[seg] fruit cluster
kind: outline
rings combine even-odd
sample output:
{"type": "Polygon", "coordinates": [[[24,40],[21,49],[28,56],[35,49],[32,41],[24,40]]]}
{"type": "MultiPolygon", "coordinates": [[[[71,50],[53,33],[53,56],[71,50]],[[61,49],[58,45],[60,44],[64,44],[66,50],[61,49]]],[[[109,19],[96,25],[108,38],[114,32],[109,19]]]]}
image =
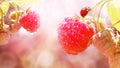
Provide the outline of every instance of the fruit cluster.
{"type": "Polygon", "coordinates": [[[17,5],[19,4],[14,3],[14,1],[8,1],[4,0],[6,1],[2,1],[0,7],[1,7],[0,10],[0,45],[4,45],[7,44],[10,38],[10,35],[18,32],[20,29],[22,27],[29,32],[36,32],[40,25],[39,22],[40,24],[40,18],[38,13],[32,10],[28,9],[23,9],[22,6],[17,5]]]}
{"type": "MultiPolygon", "coordinates": [[[[118,35],[117,37],[120,37],[119,32],[114,26],[120,22],[118,20],[118,22],[114,24],[109,27],[105,26],[102,19],[100,17],[101,10],[104,5],[105,4],[109,2],[111,1],[109,0],[102,1],[104,0],[102,0],[96,4],[93,8],[87,7],[83,7],[80,11],[80,16],[76,16],[72,18],[68,17],[64,19],[58,28],[58,39],[59,43],[62,47],[62,48],[66,53],[70,54],[75,55],[86,50],[89,45],[92,44],[96,47],[101,51],[108,51],[107,49],[110,48],[108,49],[112,48],[111,49],[115,47],[116,46],[112,45],[118,42],[120,41],[113,42],[119,38],[117,38],[116,38],[113,39],[113,37],[116,37],[116,35],[118,35]],[[90,12],[93,11],[93,16],[89,16],[88,18],[89,11],[90,12]],[[109,33],[104,32],[107,31],[108,28],[111,30],[113,30],[109,33]],[[96,12],[99,7],[100,5],[100,8],[98,12],[98,15],[95,14],[97,14],[96,12]],[[101,45],[105,45],[106,43],[107,47],[105,48],[101,45]],[[113,33],[113,35],[109,37],[106,37],[112,34],[111,33],[113,33]],[[102,50],[103,48],[107,50],[102,50]],[[108,43],[111,42],[112,44],[108,43]],[[114,47],[109,46],[111,45],[114,47]],[[114,28],[115,30],[112,29],[114,28]],[[112,40],[111,39],[112,37],[112,40]],[[96,41],[98,42],[95,42],[96,41]]],[[[114,53],[110,51],[110,54],[109,52],[107,52],[109,55],[109,57],[111,52],[112,53],[114,53]]],[[[112,51],[114,51],[113,49],[112,51]]]]}
{"type": "Polygon", "coordinates": [[[96,24],[94,23],[98,22],[92,18],[94,17],[88,17],[88,18],[86,17],[87,15],[91,10],[91,8],[89,7],[85,7],[81,9],[80,12],[80,16],[77,16],[77,15],[73,17],[68,17],[64,19],[64,22],[63,20],[61,24],[60,22],[60,26],[58,28],[58,39],[59,43],[62,47],[65,52],[69,54],[75,55],[80,53],[81,52],[82,52],[87,49],[87,48],[91,43],[91,39],[93,35],[97,32],[99,31],[97,30],[96,29],[96,24]]]}
{"type": "MultiPolygon", "coordinates": [[[[97,3],[94,7],[85,7],[80,10],[80,15],[81,16],[77,15],[74,17],[68,17],[63,20],[60,24],[58,28],[58,40],[60,44],[66,53],[67,52],[69,54],[73,54],[75,55],[83,51],[92,43],[96,46],[96,43],[93,43],[93,36],[95,37],[99,37],[100,35],[104,35],[101,33],[105,33],[103,31],[107,28],[109,28],[113,30],[114,27],[118,29],[117,31],[116,29],[115,33],[111,32],[115,35],[111,35],[114,36],[119,35],[120,32],[118,31],[120,29],[118,25],[118,24],[120,21],[120,20],[118,20],[115,22],[109,27],[104,26],[103,24],[104,24],[101,18],[100,17],[101,10],[104,5],[105,4],[107,3],[111,6],[117,11],[116,6],[111,5],[111,1],[112,0],[101,0],[101,1],[97,3]],[[93,16],[89,17],[88,16],[89,12],[90,12],[93,11],[93,16]],[[98,13],[96,13],[98,8],[100,8],[99,9],[98,13]]],[[[8,42],[10,38],[10,34],[12,34],[18,32],[20,29],[22,27],[28,31],[29,32],[36,32],[40,25],[40,21],[39,13],[38,15],[35,11],[31,11],[30,9],[25,10],[20,6],[15,3],[13,2],[15,1],[8,1],[4,0],[6,1],[2,1],[0,7],[0,45],[4,45],[4,44],[8,43],[8,42]]],[[[112,14],[110,14],[110,11],[108,11],[111,16],[110,16],[113,20],[114,18],[114,17],[112,18],[112,14]]],[[[119,38],[115,38],[114,40],[118,39],[119,38]]],[[[108,10],[110,10],[110,8],[109,6],[108,10]]],[[[96,41],[100,41],[95,39],[94,39],[96,41]]],[[[107,34],[105,34],[107,37],[108,32],[107,34]]],[[[108,43],[110,41],[109,39],[108,43]]]]}

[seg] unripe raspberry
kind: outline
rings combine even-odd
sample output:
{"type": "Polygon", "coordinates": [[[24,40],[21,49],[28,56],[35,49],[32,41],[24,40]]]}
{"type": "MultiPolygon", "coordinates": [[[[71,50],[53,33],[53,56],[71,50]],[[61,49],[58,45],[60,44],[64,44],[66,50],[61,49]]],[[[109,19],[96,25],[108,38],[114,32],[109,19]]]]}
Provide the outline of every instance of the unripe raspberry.
{"type": "Polygon", "coordinates": [[[104,30],[100,32],[99,32],[95,35],[93,37],[93,44],[98,50],[100,52],[108,58],[110,66],[110,68],[120,68],[120,37],[119,32],[110,28],[108,28],[104,30]]]}
{"type": "Polygon", "coordinates": [[[112,57],[115,56],[115,54],[117,54],[117,50],[119,50],[120,51],[120,44],[119,44],[119,41],[120,41],[119,39],[120,39],[120,36],[115,33],[113,29],[109,28],[106,29],[100,32],[99,32],[96,35],[93,36],[93,44],[102,54],[104,54],[105,56],[107,56],[107,57],[112,57]],[[118,40],[119,40],[119,41],[118,40]]]}

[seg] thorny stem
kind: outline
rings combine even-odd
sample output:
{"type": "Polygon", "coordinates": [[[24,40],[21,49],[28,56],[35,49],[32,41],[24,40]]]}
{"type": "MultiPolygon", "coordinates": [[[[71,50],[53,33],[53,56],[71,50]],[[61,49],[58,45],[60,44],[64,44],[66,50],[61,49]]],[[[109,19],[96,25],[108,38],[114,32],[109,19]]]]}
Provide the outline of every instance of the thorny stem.
{"type": "Polygon", "coordinates": [[[107,1],[105,1],[100,7],[97,18],[97,22],[99,22],[99,18],[103,7],[104,5],[107,1]]]}
{"type": "Polygon", "coordinates": [[[98,22],[99,22],[100,13],[102,8],[104,4],[105,2],[106,4],[106,0],[102,0],[100,1],[94,6],[93,6],[92,10],[93,8],[93,20],[96,22],[92,22],[94,23],[96,28],[96,32],[99,32],[100,30],[100,26],[98,22]],[[99,13],[98,14],[97,21],[94,20],[96,20],[96,13],[97,9],[101,3],[103,3],[100,7],[99,13]]]}
{"type": "Polygon", "coordinates": [[[104,5],[111,0],[101,0],[99,2],[92,7],[92,10],[93,10],[93,14],[92,14],[93,16],[92,16],[93,17],[93,22],[95,24],[95,27],[96,27],[96,32],[98,32],[100,31],[103,30],[101,29],[101,24],[99,24],[99,17],[100,17],[101,11],[104,5]],[[98,14],[97,14],[97,10],[99,8],[98,14]],[[96,16],[96,14],[98,15],[96,16]],[[101,6],[99,7],[99,6],[101,6]]]}
{"type": "Polygon", "coordinates": [[[95,19],[96,13],[96,11],[98,7],[104,0],[99,1],[94,7],[93,5],[93,9],[92,7],[94,13],[93,14],[93,19],[95,19]]]}
{"type": "MultiPolygon", "coordinates": [[[[98,14],[96,23],[99,23],[99,20],[101,12],[103,7],[109,0],[107,0],[103,2],[100,7],[98,14]]],[[[97,24],[97,30],[98,32],[102,29],[100,25],[101,24],[97,24]]]]}

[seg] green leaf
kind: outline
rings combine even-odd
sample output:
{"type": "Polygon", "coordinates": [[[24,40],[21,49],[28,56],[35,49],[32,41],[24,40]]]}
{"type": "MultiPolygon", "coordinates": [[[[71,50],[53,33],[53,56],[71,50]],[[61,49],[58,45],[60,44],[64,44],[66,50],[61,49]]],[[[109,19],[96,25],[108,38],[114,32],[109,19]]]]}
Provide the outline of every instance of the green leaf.
{"type": "Polygon", "coordinates": [[[120,0],[113,0],[111,1],[107,4],[107,10],[111,21],[113,26],[114,25],[113,27],[115,27],[117,30],[120,31],[120,22],[116,24],[116,22],[120,21],[120,0]],[[115,25],[114,24],[115,24],[115,25]]]}
{"type": "MultiPolygon", "coordinates": [[[[9,2],[5,1],[3,1],[0,5],[0,7],[3,13],[3,16],[7,13],[10,5],[9,6],[9,2]]],[[[0,11],[0,17],[1,19],[1,15],[2,15],[0,11]]]]}
{"type": "Polygon", "coordinates": [[[29,5],[33,4],[40,3],[40,0],[14,0],[15,3],[19,5],[29,5]]]}

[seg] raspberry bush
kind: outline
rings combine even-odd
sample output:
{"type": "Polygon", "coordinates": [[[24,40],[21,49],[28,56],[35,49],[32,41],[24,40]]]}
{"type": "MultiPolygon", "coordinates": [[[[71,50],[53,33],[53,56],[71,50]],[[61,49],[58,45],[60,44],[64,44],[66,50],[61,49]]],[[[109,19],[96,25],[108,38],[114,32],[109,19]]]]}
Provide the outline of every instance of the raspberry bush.
{"type": "MultiPolygon", "coordinates": [[[[120,57],[120,26],[119,28],[120,20],[120,12],[119,14],[120,6],[119,4],[120,2],[119,0],[100,0],[95,6],[91,7],[83,7],[79,12],[80,16],[78,15],[79,16],[65,18],[64,21],[61,22],[58,28],[58,39],[59,43],[64,51],[69,54],[76,55],[84,51],[88,48],[90,44],[92,44],[103,54],[107,57],[109,58],[110,67],[113,68],[120,68],[120,61],[119,63],[120,57]],[[103,7],[106,3],[107,5],[107,10],[111,20],[111,25],[106,27],[100,22],[100,17],[101,11],[103,7]],[[94,14],[88,18],[86,18],[88,15],[90,11],[91,12],[94,14]],[[97,11],[98,9],[98,13],[97,11]]],[[[8,43],[10,39],[12,34],[18,32],[20,29],[22,27],[29,32],[36,32],[37,30],[40,26],[40,19],[39,14],[38,14],[34,11],[26,9],[22,9],[24,8],[20,6],[16,2],[17,0],[14,1],[2,0],[0,4],[0,45],[4,45],[8,43]]]]}

